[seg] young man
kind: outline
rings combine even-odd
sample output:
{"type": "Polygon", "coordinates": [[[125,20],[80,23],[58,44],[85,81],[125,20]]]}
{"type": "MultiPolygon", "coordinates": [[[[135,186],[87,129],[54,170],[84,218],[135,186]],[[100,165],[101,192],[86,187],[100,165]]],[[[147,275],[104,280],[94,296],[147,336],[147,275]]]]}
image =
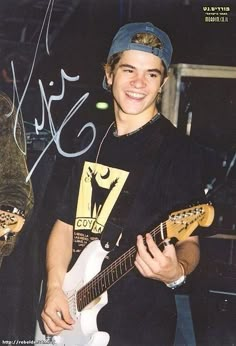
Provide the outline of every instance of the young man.
{"type": "Polygon", "coordinates": [[[108,290],[108,304],[102,308],[97,317],[98,329],[109,333],[111,346],[166,345],[173,344],[175,333],[176,313],[173,288],[184,283],[185,277],[195,269],[199,260],[199,248],[197,236],[193,236],[174,245],[166,240],[163,252],[157,246],[149,232],[153,226],[158,225],[168,213],[185,207],[193,200],[198,201],[204,197],[201,175],[200,155],[190,139],[180,135],[171,123],[160,114],[157,107],[157,99],[166,80],[172,53],[172,46],[168,36],[150,23],[131,23],[122,27],[113,39],[105,69],[104,88],[111,92],[114,102],[115,121],[107,128],[98,128],[95,142],[90,150],[78,159],[66,189],[64,200],[58,214],[58,219],[52,231],[47,248],[47,264],[48,276],[46,300],[42,315],[45,330],[48,335],[55,335],[65,330],[72,330],[74,322],[69,312],[67,299],[62,289],[63,281],[69,265],[73,264],[85,246],[94,239],[100,239],[104,247],[112,250],[103,262],[104,267],[136,243],[137,252],[134,269],[108,290]],[[145,235],[145,242],[140,234],[145,235]]]}

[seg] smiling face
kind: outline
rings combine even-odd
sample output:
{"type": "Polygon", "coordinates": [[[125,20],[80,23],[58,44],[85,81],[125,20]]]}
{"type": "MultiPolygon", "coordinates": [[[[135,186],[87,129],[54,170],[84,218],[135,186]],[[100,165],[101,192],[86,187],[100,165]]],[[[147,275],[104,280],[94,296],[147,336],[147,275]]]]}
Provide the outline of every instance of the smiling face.
{"type": "Polygon", "coordinates": [[[111,87],[114,100],[114,107],[116,119],[127,119],[131,116],[135,116],[136,120],[140,120],[143,124],[151,119],[157,112],[157,108],[156,103],[157,95],[160,90],[161,84],[163,84],[164,68],[161,59],[153,54],[137,50],[129,50],[123,52],[119,61],[115,67],[114,71],[110,73],[106,71],[107,82],[111,87]]]}

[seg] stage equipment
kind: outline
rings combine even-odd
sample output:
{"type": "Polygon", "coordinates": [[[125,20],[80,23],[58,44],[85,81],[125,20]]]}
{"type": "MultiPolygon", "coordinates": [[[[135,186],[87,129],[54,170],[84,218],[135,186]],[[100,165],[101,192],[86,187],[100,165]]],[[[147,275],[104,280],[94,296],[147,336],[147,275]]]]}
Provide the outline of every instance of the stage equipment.
{"type": "Polygon", "coordinates": [[[216,210],[216,217],[210,229],[211,235],[216,234],[236,235],[236,222],[235,218],[236,212],[236,101],[236,67],[226,66],[216,66],[183,64],[171,65],[169,75],[169,79],[164,88],[161,106],[162,113],[177,127],[184,133],[192,137],[198,143],[202,150],[204,167],[205,191],[209,200],[212,202],[216,210]]]}
{"type": "Polygon", "coordinates": [[[235,328],[236,316],[236,203],[236,67],[226,66],[215,66],[184,64],[171,65],[168,82],[164,85],[161,107],[162,113],[177,127],[184,133],[192,137],[199,145],[203,153],[205,189],[208,200],[212,202],[215,209],[215,218],[212,226],[208,228],[206,237],[200,239],[201,245],[201,259],[200,264],[192,276],[189,286],[184,287],[184,292],[175,298],[179,301],[184,301],[184,311],[178,308],[178,322],[176,338],[177,344],[206,345],[231,345],[236,339],[236,332],[235,328]],[[186,326],[186,321],[190,321],[186,326]]]}

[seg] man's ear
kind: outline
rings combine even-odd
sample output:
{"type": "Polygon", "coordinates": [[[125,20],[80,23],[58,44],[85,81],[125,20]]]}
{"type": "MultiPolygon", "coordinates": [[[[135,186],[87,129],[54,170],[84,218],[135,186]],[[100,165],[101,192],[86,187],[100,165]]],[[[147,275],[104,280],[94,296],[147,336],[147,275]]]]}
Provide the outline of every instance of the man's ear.
{"type": "Polygon", "coordinates": [[[111,73],[106,73],[106,80],[109,87],[111,87],[113,82],[113,74],[111,73]]]}
{"type": "Polygon", "coordinates": [[[113,78],[113,72],[112,74],[110,66],[105,66],[104,71],[105,69],[105,73],[107,85],[111,87],[112,86],[113,78]]]}

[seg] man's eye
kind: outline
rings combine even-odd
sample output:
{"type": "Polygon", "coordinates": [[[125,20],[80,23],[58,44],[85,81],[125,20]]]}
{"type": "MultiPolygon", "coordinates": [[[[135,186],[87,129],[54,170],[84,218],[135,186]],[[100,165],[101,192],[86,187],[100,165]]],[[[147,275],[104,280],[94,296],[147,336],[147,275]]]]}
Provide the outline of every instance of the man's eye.
{"type": "Polygon", "coordinates": [[[150,73],[150,77],[153,78],[157,78],[157,74],[153,73],[150,73]]]}
{"type": "Polygon", "coordinates": [[[124,72],[132,73],[134,71],[131,69],[124,69],[124,72]]]}

